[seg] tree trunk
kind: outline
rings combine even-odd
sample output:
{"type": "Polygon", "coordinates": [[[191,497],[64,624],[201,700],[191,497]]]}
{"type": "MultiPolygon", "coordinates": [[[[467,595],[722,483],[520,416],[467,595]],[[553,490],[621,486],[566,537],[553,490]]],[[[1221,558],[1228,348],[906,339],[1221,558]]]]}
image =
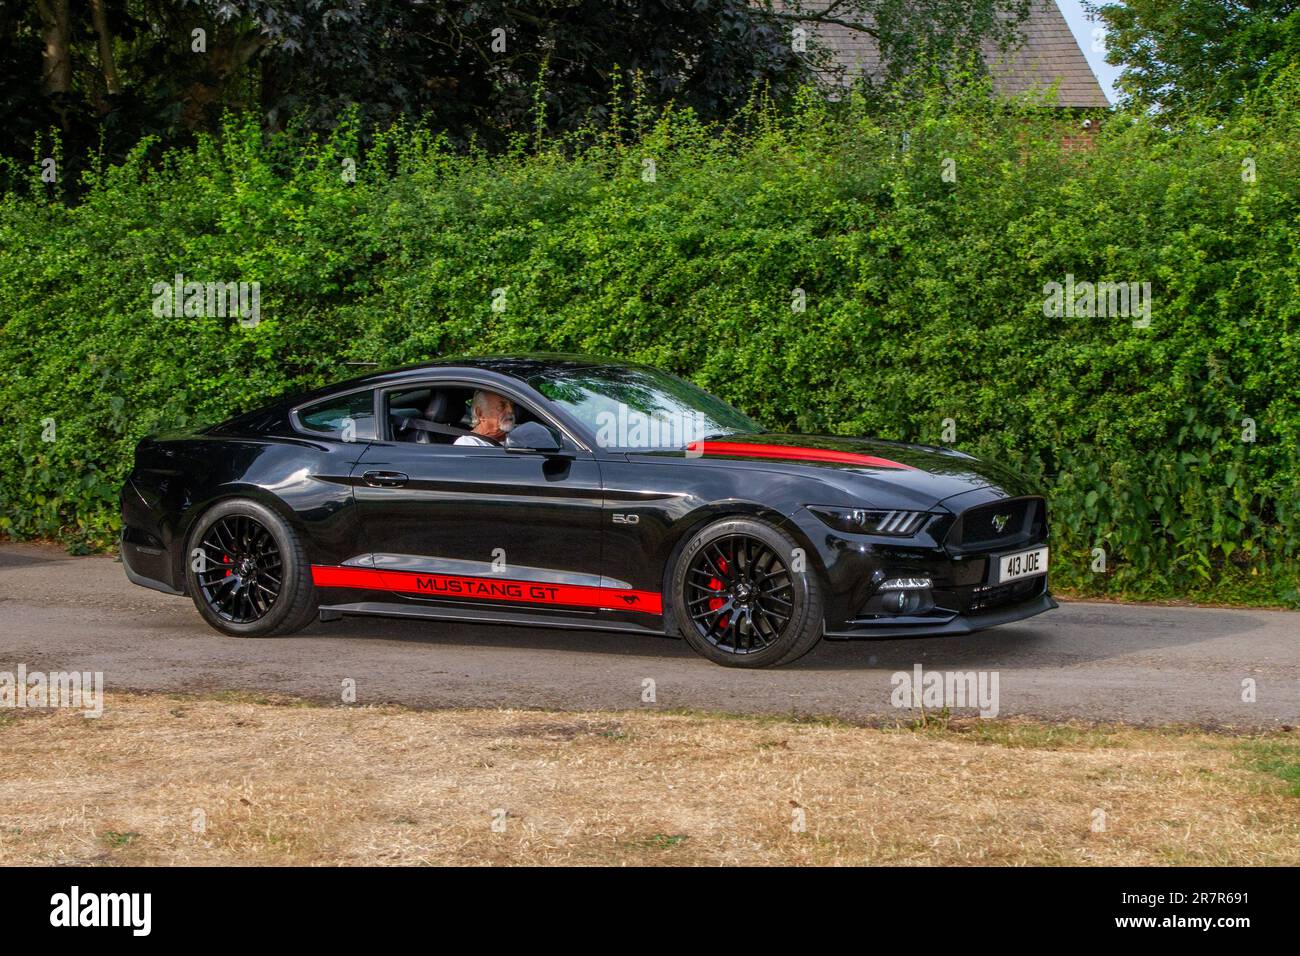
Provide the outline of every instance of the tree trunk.
{"type": "Polygon", "coordinates": [[[72,83],[72,64],[70,52],[70,29],[69,0],[38,0],[37,5],[42,22],[44,43],[42,80],[44,92],[49,96],[59,96],[70,92],[72,83]]]}
{"type": "Polygon", "coordinates": [[[104,0],[90,0],[93,21],[98,40],[98,45],[101,69],[104,78],[107,91],[110,95],[117,95],[121,89],[112,50],[112,38],[109,30],[104,7],[104,0]]]}

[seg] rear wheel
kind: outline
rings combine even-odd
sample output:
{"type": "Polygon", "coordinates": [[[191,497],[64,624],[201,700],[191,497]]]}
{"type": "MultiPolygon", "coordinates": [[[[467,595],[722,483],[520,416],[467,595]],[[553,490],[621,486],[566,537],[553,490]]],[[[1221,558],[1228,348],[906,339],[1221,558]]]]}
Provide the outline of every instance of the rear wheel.
{"type": "Polygon", "coordinates": [[[678,629],[695,650],[716,663],[739,667],[761,667],[790,663],[807,653],[820,639],[823,628],[823,602],[816,574],[802,569],[796,540],[774,526],[758,519],[739,518],[719,521],[697,532],[684,547],[673,571],[672,610],[678,629]]]}
{"type": "Polygon", "coordinates": [[[236,499],[219,503],[201,517],[190,534],[186,571],[190,594],[201,615],[211,626],[228,635],[252,637],[295,632],[310,623],[316,611],[316,598],[309,567],[296,532],[276,513],[262,504],[247,499],[236,499]]]}

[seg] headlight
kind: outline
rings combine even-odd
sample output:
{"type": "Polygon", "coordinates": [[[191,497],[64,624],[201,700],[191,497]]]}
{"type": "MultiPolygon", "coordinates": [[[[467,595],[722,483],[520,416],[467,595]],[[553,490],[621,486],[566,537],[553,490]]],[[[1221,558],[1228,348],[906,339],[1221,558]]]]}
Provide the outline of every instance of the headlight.
{"type": "Polygon", "coordinates": [[[930,516],[929,512],[917,511],[893,510],[888,511],[814,506],[808,508],[831,527],[847,533],[883,535],[905,537],[913,535],[923,528],[930,516]]]}

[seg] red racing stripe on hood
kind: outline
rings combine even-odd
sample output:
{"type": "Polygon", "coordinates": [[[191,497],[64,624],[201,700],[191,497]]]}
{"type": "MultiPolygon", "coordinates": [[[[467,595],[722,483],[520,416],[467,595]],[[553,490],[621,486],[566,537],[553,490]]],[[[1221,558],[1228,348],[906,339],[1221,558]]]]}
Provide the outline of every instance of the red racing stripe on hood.
{"type": "Polygon", "coordinates": [[[739,456],[813,462],[852,464],[906,470],[918,470],[912,466],[879,457],[857,453],[784,445],[731,442],[705,441],[692,443],[686,447],[689,453],[739,456]]]}

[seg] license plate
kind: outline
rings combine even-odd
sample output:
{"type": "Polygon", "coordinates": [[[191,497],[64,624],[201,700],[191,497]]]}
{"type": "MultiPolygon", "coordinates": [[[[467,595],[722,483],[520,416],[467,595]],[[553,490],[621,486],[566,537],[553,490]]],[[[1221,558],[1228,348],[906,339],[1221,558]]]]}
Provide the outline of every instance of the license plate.
{"type": "Polygon", "coordinates": [[[995,583],[1003,583],[1021,578],[1044,574],[1047,572],[1048,560],[1048,548],[1044,546],[1030,550],[1002,556],[998,558],[998,575],[995,583]]]}

